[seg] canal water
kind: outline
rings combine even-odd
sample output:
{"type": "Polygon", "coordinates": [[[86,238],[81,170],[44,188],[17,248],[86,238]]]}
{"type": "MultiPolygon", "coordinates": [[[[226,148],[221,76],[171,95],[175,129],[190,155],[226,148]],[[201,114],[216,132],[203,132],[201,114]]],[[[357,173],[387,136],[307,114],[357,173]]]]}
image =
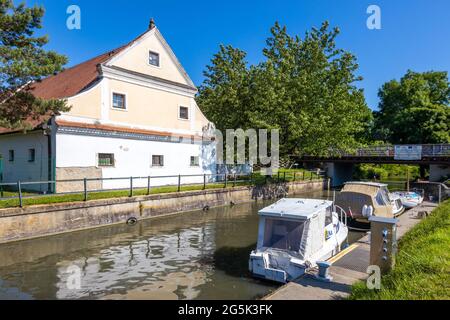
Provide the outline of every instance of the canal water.
{"type": "MultiPolygon", "coordinates": [[[[264,296],[279,287],[279,285],[261,280],[252,279],[248,271],[248,262],[249,254],[256,246],[258,222],[257,211],[275,201],[260,201],[228,207],[214,208],[207,212],[193,212],[142,221],[135,226],[119,225],[2,245],[0,245],[0,299],[254,299],[264,296]]],[[[320,192],[312,194],[303,194],[296,197],[315,198],[327,198],[327,193],[320,192]]],[[[362,233],[351,233],[348,239],[350,243],[362,237],[362,233]]]]}

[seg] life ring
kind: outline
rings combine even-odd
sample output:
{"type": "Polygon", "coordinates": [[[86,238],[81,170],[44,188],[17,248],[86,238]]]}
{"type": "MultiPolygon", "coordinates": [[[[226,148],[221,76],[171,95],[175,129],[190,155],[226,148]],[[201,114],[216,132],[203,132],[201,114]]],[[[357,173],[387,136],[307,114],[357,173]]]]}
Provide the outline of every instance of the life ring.
{"type": "Polygon", "coordinates": [[[128,219],[126,223],[127,225],[132,226],[136,225],[138,221],[137,218],[133,217],[132,217],[128,219]]]}

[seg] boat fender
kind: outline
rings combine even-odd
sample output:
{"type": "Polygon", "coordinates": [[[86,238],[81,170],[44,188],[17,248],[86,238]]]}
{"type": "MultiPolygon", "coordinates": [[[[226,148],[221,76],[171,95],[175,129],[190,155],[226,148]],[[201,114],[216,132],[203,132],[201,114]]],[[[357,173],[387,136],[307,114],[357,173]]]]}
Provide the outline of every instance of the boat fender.
{"type": "Polygon", "coordinates": [[[364,205],[363,210],[362,208],[362,213],[363,217],[367,218],[371,218],[369,217],[373,216],[373,207],[371,206],[364,205]]]}
{"type": "Polygon", "coordinates": [[[132,226],[136,225],[138,221],[137,218],[133,217],[132,217],[128,219],[126,223],[127,225],[132,226]]]}

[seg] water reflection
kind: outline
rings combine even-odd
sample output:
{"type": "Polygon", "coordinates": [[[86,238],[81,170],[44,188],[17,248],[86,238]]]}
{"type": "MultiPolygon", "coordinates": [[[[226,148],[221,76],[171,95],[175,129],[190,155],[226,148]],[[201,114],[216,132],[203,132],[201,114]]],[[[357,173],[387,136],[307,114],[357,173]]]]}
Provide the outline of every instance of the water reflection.
{"type": "MultiPolygon", "coordinates": [[[[121,225],[33,240],[0,246],[0,299],[251,299],[263,295],[276,288],[276,285],[252,279],[248,273],[248,254],[255,247],[258,223],[257,211],[268,203],[258,202],[229,207],[211,209],[209,212],[193,212],[158,219],[142,221],[134,227],[121,225]],[[81,288],[77,290],[68,289],[67,284],[71,276],[67,269],[75,265],[81,269],[81,288]]],[[[322,192],[308,197],[323,197],[322,192]]]]}

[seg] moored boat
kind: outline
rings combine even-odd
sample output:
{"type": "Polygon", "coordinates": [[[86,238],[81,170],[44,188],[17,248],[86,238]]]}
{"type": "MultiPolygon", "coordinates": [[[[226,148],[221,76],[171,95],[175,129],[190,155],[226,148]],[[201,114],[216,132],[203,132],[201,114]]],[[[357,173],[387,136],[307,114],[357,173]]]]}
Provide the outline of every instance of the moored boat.
{"type": "Polygon", "coordinates": [[[391,198],[390,198],[387,184],[368,182],[346,182],[342,190],[336,195],[336,205],[344,209],[348,215],[349,221],[349,225],[351,229],[359,229],[366,230],[370,228],[369,218],[373,216],[389,218],[394,218],[394,209],[391,198]]]}
{"type": "Polygon", "coordinates": [[[393,210],[393,213],[394,217],[398,217],[399,216],[405,212],[405,207],[402,202],[401,197],[395,193],[390,193],[389,196],[390,197],[393,210]]]}
{"type": "Polygon", "coordinates": [[[257,248],[250,254],[249,269],[254,276],[277,282],[285,283],[296,279],[304,274],[308,268],[317,266],[317,262],[326,260],[337,254],[347,240],[348,234],[348,229],[345,223],[346,217],[344,212],[337,213],[334,203],[330,201],[311,199],[283,199],[268,207],[263,209],[259,213],[260,217],[257,248]]]}
{"type": "Polygon", "coordinates": [[[424,199],[423,195],[417,191],[418,192],[409,192],[403,191],[405,192],[395,192],[392,194],[399,198],[403,206],[408,209],[414,208],[422,203],[424,199]]]}

